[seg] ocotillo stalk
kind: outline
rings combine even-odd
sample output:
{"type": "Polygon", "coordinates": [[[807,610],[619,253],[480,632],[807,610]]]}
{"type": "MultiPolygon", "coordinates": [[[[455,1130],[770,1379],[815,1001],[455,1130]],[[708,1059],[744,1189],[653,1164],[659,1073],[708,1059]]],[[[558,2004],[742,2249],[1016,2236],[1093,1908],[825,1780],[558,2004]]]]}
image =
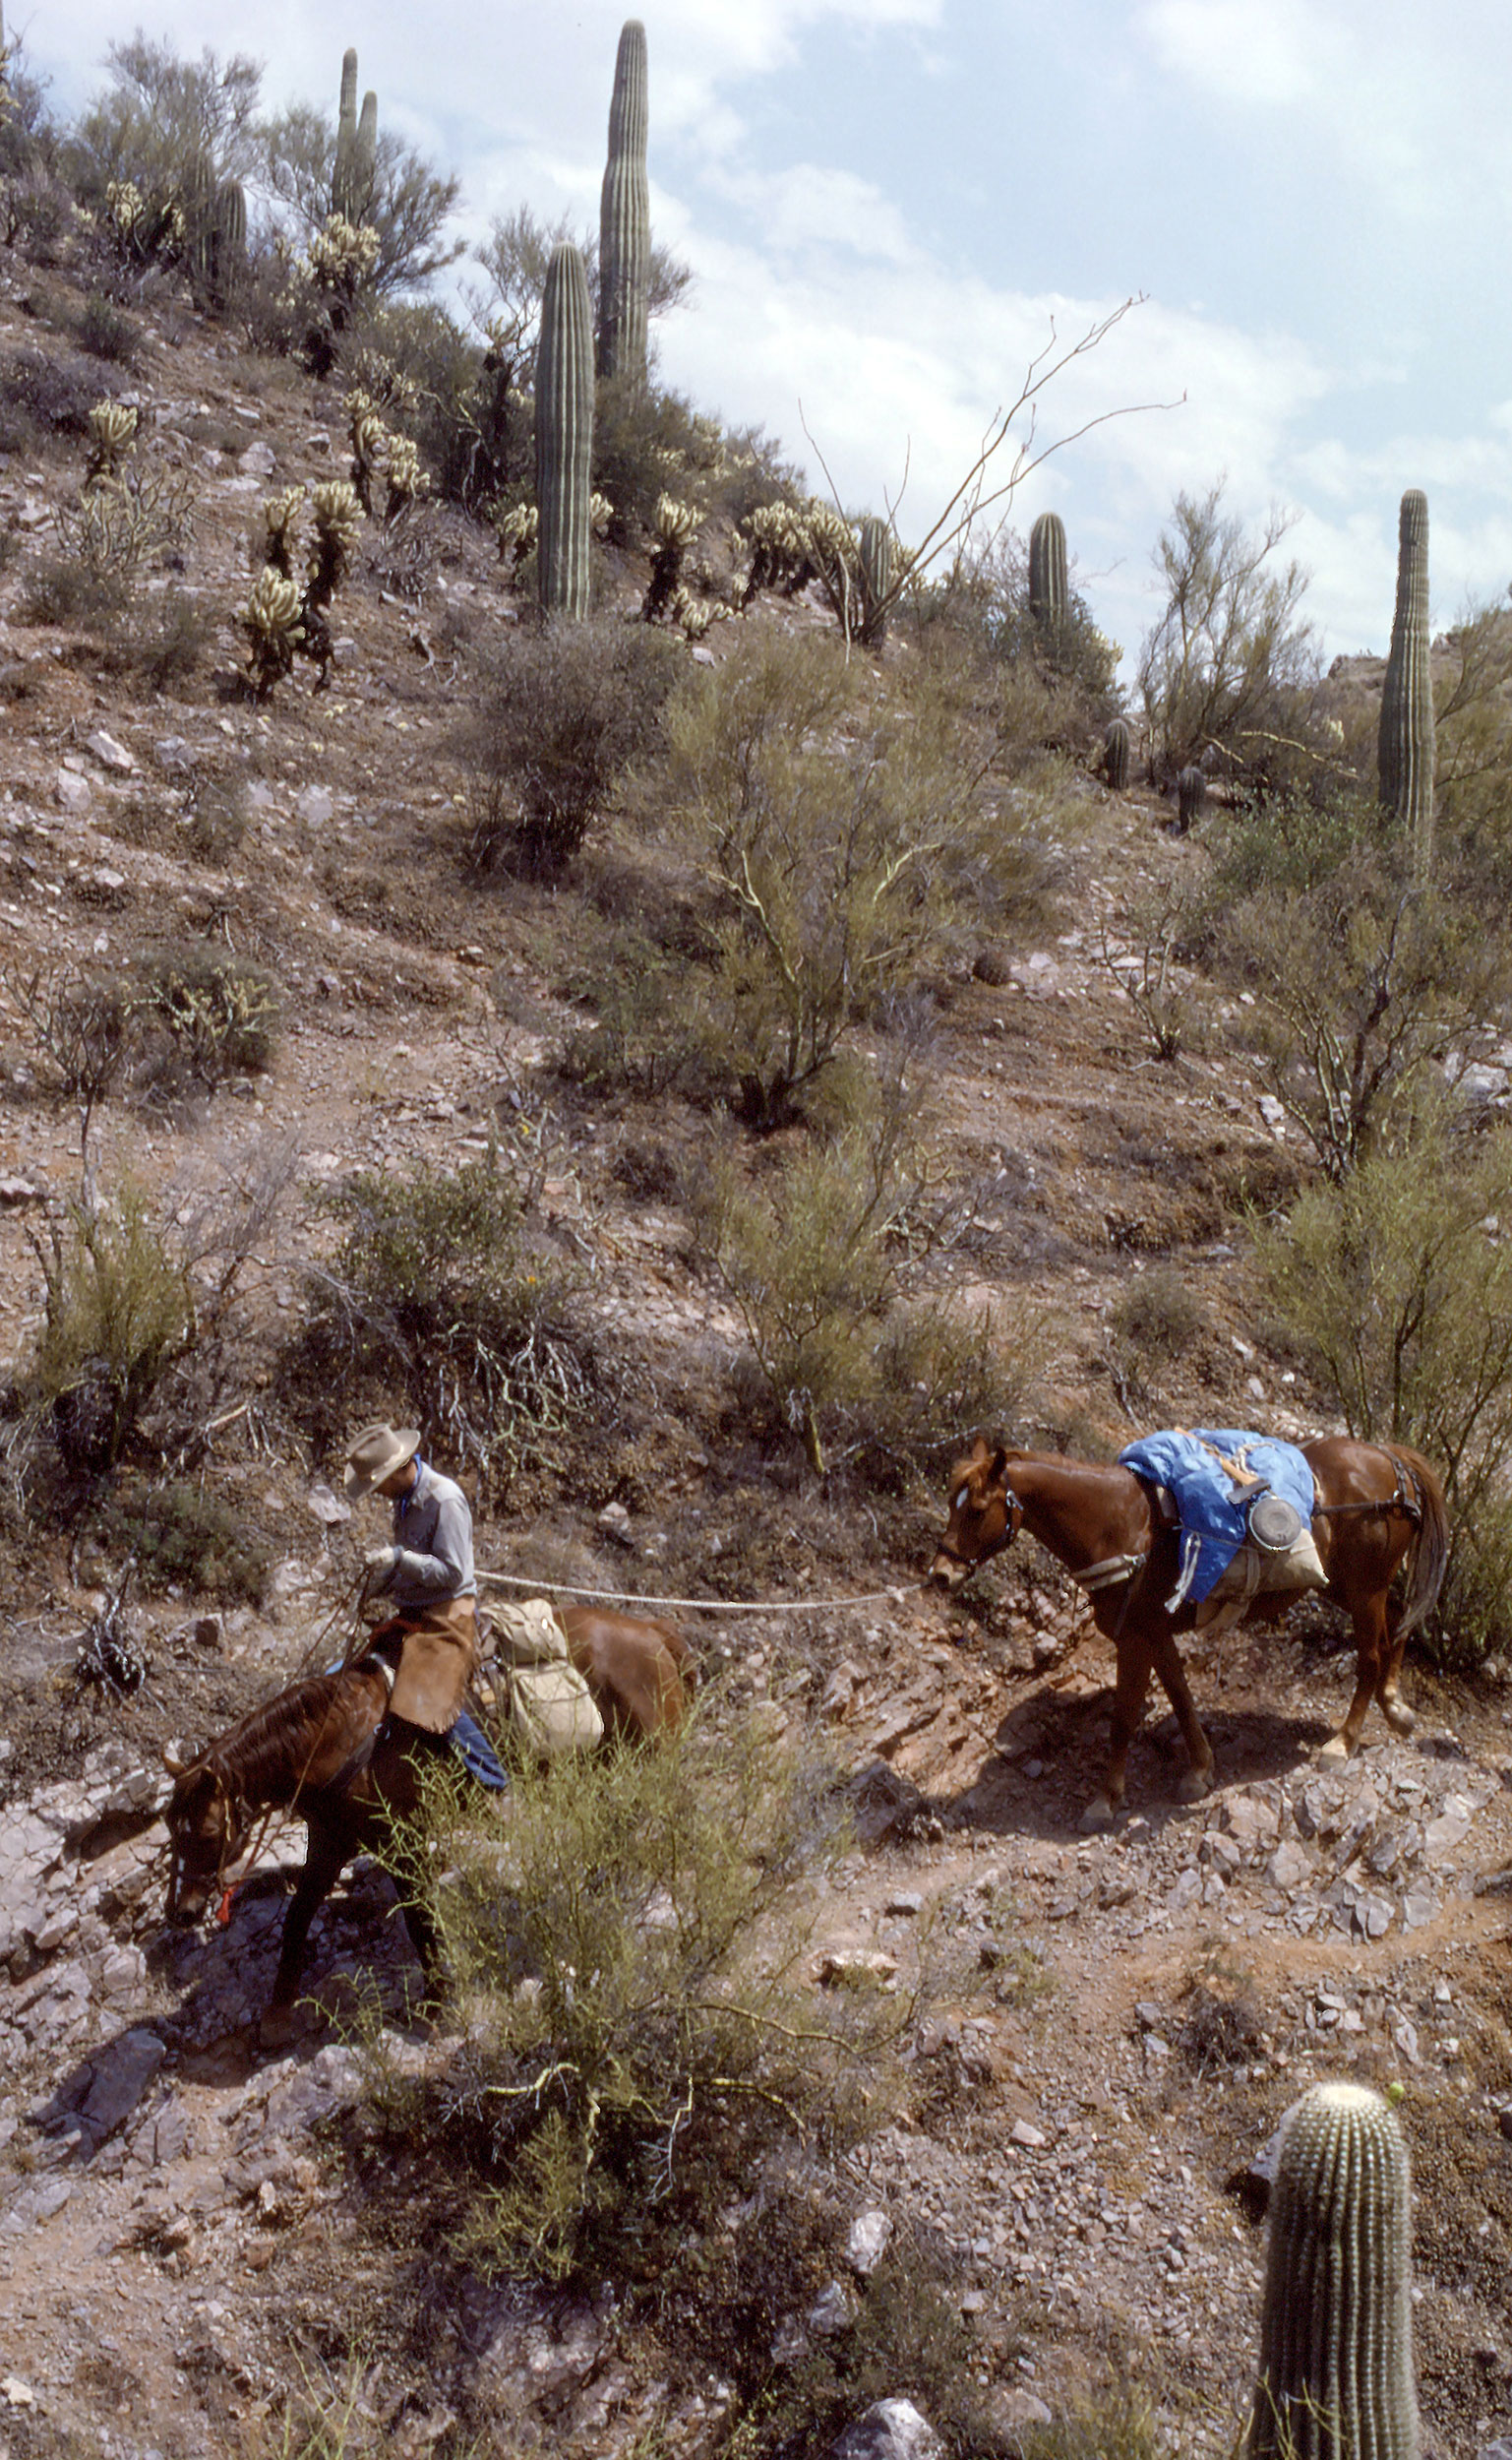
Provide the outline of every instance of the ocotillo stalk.
{"type": "Polygon", "coordinates": [[[553,251],[544,290],[535,386],[536,489],[539,520],[537,555],[539,602],[544,613],[581,619],[588,612],[591,468],[594,387],[590,304],[581,253],[566,240],[553,251]]]}
{"type": "Polygon", "coordinates": [[[355,48],[348,48],[343,55],[341,74],[335,154],[332,187],[332,211],[349,221],[355,221],[355,156],[357,137],[357,101],[358,56],[355,48]]]}
{"type": "Polygon", "coordinates": [[[1380,2095],[1361,2085],[1334,2083],[1314,2086],[1291,2109],[1284,2125],[1271,2205],[1259,2375],[1244,2446],[1244,2460],[1419,2460],[1420,2434],[1412,2357],[1408,2157],[1397,2119],[1380,2095]]]}
{"type": "Polygon", "coordinates": [[[1044,635],[1053,640],[1064,626],[1068,608],[1067,555],[1064,525],[1058,515],[1048,512],[1037,519],[1031,529],[1029,556],[1029,601],[1031,617],[1044,635]]]}
{"type": "Polygon", "coordinates": [[[1378,742],[1379,792],[1382,804],[1395,814],[1410,839],[1416,876],[1423,882],[1432,866],[1435,749],[1434,716],[1429,657],[1428,519],[1426,498],[1421,490],[1408,490],[1401,499],[1396,605],[1381,706],[1378,742]]]}
{"type": "Polygon", "coordinates": [[[648,69],[644,24],[633,19],[625,23],[620,37],[609,118],[607,164],[601,191],[599,267],[600,288],[597,354],[599,376],[642,382],[646,372],[649,269],[651,248],[647,163],[648,116],[648,69]]]}

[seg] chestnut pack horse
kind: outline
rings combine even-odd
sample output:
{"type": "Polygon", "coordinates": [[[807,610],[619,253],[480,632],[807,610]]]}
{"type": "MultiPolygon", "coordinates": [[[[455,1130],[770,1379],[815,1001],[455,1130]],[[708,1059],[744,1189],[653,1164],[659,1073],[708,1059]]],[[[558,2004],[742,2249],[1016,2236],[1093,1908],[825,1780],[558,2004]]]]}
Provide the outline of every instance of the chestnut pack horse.
{"type": "MultiPolygon", "coordinates": [[[[1176,1633],[1192,1628],[1196,1611],[1185,1603],[1173,1615],[1165,1604],[1179,1578],[1179,1531],[1165,1522],[1150,1487],[1125,1466],[1081,1463],[1060,1455],[994,1447],[981,1438],[951,1472],[947,1524],[931,1567],[930,1579],[953,1591],[1026,1527],[1086,1589],[1097,1626],[1115,1644],[1117,1668],[1106,1782],[1080,1820],[1088,1832],[1110,1825],[1123,1798],[1128,1749],[1140,1722],[1151,1674],[1158,1676],[1179,1723],[1191,1765],[1179,1789],[1182,1801],[1200,1800],[1212,1787],[1214,1762],[1179,1655],[1176,1633]]],[[[1404,1445],[1322,1437],[1300,1446],[1311,1469],[1316,1497],[1311,1532],[1327,1578],[1326,1596],[1352,1619],[1357,1656],[1356,1688],[1342,1724],[1324,1749],[1324,1757],[1344,1757],[1355,1750],[1372,1696],[1396,1732],[1412,1731],[1414,1714],[1396,1695],[1405,1639],[1431,1610],[1442,1584],[1450,1543],[1442,1487],[1427,1459],[1404,1445]],[[1391,1597],[1397,1573],[1403,1573],[1401,1595],[1391,1597]]],[[[1267,1618],[1284,1612],[1300,1591],[1256,1598],[1249,1614],[1267,1618]]]]}
{"type": "MultiPolygon", "coordinates": [[[[187,1929],[227,1897],[254,1830],[266,1812],[289,1813],[307,1823],[307,1857],[283,1926],[279,1962],[262,2033],[270,2043],[287,2035],[310,1925],[346,1863],[361,1850],[393,1864],[396,1832],[421,1810],[422,1765],[446,1741],[385,1723],[393,1677],[380,1658],[368,1655],[343,1668],[297,1683],[257,1708],[188,1762],[166,1755],[176,1782],[164,1815],[172,1838],[166,1919],[187,1929]]],[[[586,1682],[610,1735],[648,1738],[677,1731],[686,1713],[687,1643],[673,1626],[584,1606],[560,1611],[570,1657],[586,1682]]],[[[444,1980],[440,1938],[433,1916],[419,1896],[406,1889],[403,1914],[424,1972],[428,1999],[438,1999],[444,1980]]]]}

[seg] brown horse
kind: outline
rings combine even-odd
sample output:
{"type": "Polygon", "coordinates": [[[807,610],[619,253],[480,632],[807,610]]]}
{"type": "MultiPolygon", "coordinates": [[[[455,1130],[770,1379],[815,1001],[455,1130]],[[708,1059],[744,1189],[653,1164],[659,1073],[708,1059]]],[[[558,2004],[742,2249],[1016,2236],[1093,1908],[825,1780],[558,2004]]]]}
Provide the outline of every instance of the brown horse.
{"type": "MultiPolygon", "coordinates": [[[[1158,1676],[1180,1725],[1190,1760],[1180,1799],[1196,1801],[1212,1789],[1214,1757],[1194,1708],[1176,1643],[1176,1631],[1192,1628],[1195,1611],[1185,1604],[1173,1615],[1165,1604],[1179,1577],[1179,1532],[1165,1522],[1150,1487],[1127,1468],[992,1446],[982,1438],[951,1473],[947,1526],[931,1566],[930,1579],[952,1590],[1026,1527],[1087,1589],[1097,1627],[1115,1642],[1117,1669],[1107,1779],[1080,1821],[1087,1832],[1110,1825],[1123,1798],[1128,1748],[1141,1719],[1151,1672],[1158,1676]]],[[[1323,1437],[1300,1446],[1312,1470],[1316,1499],[1311,1530],[1327,1580],[1326,1595],[1352,1618],[1357,1655],[1357,1683],[1346,1716],[1323,1755],[1343,1758],[1355,1750],[1372,1696],[1396,1732],[1410,1732],[1416,1720],[1397,1694],[1404,1643],[1435,1604],[1446,1568],[1449,1536],[1442,1488],[1428,1461],[1407,1445],[1323,1437]],[[1398,1570],[1404,1571],[1404,1594],[1394,1607],[1390,1592],[1398,1570]]],[[[1283,1613],[1298,1591],[1259,1598],[1251,1612],[1265,1617],[1283,1613]]]]}
{"type": "MultiPolygon", "coordinates": [[[[166,1919],[187,1928],[227,1895],[261,1814],[280,1810],[307,1822],[306,1860],[284,1923],[277,1972],[262,2034],[271,2042],[286,2037],[310,1926],[343,1867],[360,1850],[392,1861],[396,1831],[421,1809],[421,1766],[445,1742],[384,1723],[393,1677],[380,1659],[367,1655],[344,1669],[296,1683],[251,1713],[188,1763],[166,1756],[176,1781],[165,1815],[172,1841],[166,1919]]],[[[689,1656],[687,1643],[673,1626],[586,1607],[569,1607],[560,1614],[571,1657],[588,1685],[610,1735],[650,1738],[677,1731],[687,1710],[682,1669],[689,1656]]],[[[428,1906],[411,1891],[402,1902],[405,1920],[425,1973],[428,1999],[438,1999],[444,1977],[439,1935],[428,1906]]]]}

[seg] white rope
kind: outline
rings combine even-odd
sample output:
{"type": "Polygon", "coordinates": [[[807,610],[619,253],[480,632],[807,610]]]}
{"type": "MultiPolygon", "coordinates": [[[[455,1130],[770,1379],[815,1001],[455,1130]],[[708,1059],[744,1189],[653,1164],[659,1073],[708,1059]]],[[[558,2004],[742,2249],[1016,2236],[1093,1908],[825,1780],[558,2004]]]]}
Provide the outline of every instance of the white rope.
{"type": "Polygon", "coordinates": [[[711,1614],[764,1614],[832,1611],[888,1603],[896,1605],[929,1585],[921,1581],[904,1588],[892,1588],[851,1597],[757,1603],[735,1603],[721,1600],[664,1597],[607,1591],[480,1568],[476,1574],[479,1583],[525,1589],[534,1594],[566,1594],[585,1600],[643,1609],[682,1609],[711,1614]]]}

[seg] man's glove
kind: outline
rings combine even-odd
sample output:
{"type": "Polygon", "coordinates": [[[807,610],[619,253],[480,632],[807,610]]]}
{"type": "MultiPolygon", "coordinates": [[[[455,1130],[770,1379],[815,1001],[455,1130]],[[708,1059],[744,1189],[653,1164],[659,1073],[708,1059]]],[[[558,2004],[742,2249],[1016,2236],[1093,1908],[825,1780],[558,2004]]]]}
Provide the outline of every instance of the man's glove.
{"type": "Polygon", "coordinates": [[[399,1560],[399,1550],[391,1544],[368,1551],[364,1559],[365,1585],[370,1590],[382,1588],[393,1578],[399,1560]]]}

